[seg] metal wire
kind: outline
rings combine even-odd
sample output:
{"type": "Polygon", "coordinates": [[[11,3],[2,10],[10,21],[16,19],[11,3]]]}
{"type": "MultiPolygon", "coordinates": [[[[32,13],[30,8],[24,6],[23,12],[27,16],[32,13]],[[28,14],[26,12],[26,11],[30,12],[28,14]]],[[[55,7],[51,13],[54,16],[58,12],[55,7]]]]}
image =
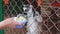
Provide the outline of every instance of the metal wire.
{"type": "MultiPolygon", "coordinates": [[[[40,15],[42,16],[43,19],[43,22],[39,23],[38,22],[33,22],[33,23],[31,23],[31,24],[27,23],[28,24],[28,28],[26,28],[26,26],[23,27],[22,29],[9,29],[9,28],[4,29],[4,32],[5,34],[60,34],[60,6],[58,7],[58,6],[56,6],[54,7],[54,6],[51,6],[52,3],[54,3],[55,1],[57,1],[58,3],[60,3],[60,0],[42,0],[42,3],[40,7],[41,7],[41,9],[39,8],[39,10],[37,10],[38,8],[37,6],[35,6],[36,4],[34,3],[34,1],[32,1],[30,4],[32,5],[32,4],[34,4],[33,6],[34,11],[37,11],[38,12],[41,11],[41,14],[40,15]],[[39,33],[36,33],[38,29],[38,31],[41,31],[39,33]],[[33,29],[33,33],[31,33],[33,29]],[[35,24],[35,26],[33,24],[35,24]],[[31,30],[29,28],[31,28],[31,30]],[[36,29],[34,30],[34,28],[36,29]],[[37,26],[37,25],[39,25],[37,26]],[[37,23],[38,23],[38,24],[37,23]]],[[[19,14],[19,13],[23,14],[24,11],[23,11],[23,6],[27,2],[26,0],[9,0],[10,1],[8,5],[3,5],[3,19],[9,18],[9,17],[14,17],[14,16],[17,16],[17,14],[19,14]]],[[[39,18],[40,16],[36,18],[39,18]]],[[[36,12],[35,12],[36,13],[36,12]]],[[[29,14],[29,13],[28,14],[29,14]]],[[[38,13],[39,14],[39,13],[38,13]]],[[[38,19],[37,20],[38,20],[38,19]]]]}

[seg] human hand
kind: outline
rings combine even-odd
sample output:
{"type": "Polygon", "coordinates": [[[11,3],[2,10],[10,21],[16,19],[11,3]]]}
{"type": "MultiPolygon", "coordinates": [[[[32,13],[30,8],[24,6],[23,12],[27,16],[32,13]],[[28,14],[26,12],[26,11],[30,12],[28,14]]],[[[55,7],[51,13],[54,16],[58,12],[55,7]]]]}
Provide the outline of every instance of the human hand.
{"type": "Polygon", "coordinates": [[[5,27],[12,28],[16,28],[17,23],[18,24],[13,18],[9,18],[7,19],[6,19],[0,22],[0,28],[7,28],[5,27]]]}

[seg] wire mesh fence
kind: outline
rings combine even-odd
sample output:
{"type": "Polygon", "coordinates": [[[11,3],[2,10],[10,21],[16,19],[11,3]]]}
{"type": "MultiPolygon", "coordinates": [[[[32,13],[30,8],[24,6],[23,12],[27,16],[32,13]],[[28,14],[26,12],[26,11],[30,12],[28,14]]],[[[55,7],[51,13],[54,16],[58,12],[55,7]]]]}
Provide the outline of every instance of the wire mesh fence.
{"type": "MultiPolygon", "coordinates": [[[[44,21],[38,24],[39,26],[37,27],[42,28],[41,29],[40,33],[43,34],[60,34],[60,6],[58,6],[60,5],[56,6],[51,5],[54,4],[56,2],[58,4],[60,4],[60,0],[42,0],[42,3],[40,7],[37,6],[37,2],[36,1],[38,0],[31,0],[30,3],[31,4],[32,4],[35,10],[41,13],[39,14],[42,16],[43,20],[44,21]],[[42,27],[40,27],[40,26],[41,26],[42,27]]],[[[15,16],[20,13],[22,14],[23,12],[23,6],[24,4],[28,4],[27,0],[9,0],[9,4],[5,5],[3,3],[3,19],[4,19],[15,16]]],[[[26,26],[21,29],[10,29],[8,28],[4,29],[5,34],[26,34],[27,32],[26,26]]],[[[37,31],[36,29],[35,33],[37,31]]],[[[37,29],[38,29],[39,28],[37,28],[37,29]]]]}

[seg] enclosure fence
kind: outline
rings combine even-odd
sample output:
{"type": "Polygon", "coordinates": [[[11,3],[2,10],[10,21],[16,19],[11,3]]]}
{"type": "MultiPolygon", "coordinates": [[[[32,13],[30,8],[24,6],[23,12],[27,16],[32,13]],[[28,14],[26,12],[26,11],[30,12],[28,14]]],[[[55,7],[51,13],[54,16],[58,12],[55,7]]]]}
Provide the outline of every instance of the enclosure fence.
{"type": "MultiPolygon", "coordinates": [[[[43,20],[42,22],[37,25],[41,26],[39,28],[41,28],[41,29],[40,33],[43,34],[60,34],[60,7],[59,3],[60,5],[60,0],[42,0],[42,3],[39,9],[39,11],[38,8],[36,5],[37,5],[34,1],[34,0],[33,1],[32,0],[30,4],[32,4],[34,8],[34,9],[41,12],[40,13],[40,14],[43,20]],[[35,3],[35,4],[34,5],[34,3],[35,3]],[[54,4],[55,4],[55,5],[54,6],[54,4]],[[57,4],[57,5],[56,6],[56,4],[57,4]]],[[[24,4],[26,3],[26,0],[9,0],[9,4],[6,4],[8,5],[3,4],[3,19],[4,19],[15,16],[20,13],[23,14],[22,11],[23,13],[23,9],[22,9],[24,4]]],[[[4,33],[7,34],[26,34],[27,32],[26,26],[22,27],[24,28],[18,29],[12,29],[8,28],[4,29],[4,33]]],[[[38,0],[35,0],[36,1],[38,0]]],[[[32,24],[31,23],[31,25],[32,25],[32,24]]],[[[36,31],[35,30],[35,32],[36,32],[36,31]]],[[[38,28],[37,28],[37,29],[38,29],[38,28]]]]}

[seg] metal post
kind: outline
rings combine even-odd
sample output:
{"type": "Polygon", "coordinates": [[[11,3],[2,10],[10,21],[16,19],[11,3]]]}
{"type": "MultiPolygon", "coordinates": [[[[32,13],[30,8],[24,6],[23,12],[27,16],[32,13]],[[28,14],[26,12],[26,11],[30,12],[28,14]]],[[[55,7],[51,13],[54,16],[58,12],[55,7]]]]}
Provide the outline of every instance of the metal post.
{"type": "MultiPolygon", "coordinates": [[[[0,21],[2,21],[2,0],[0,0],[0,21]]],[[[0,34],[4,34],[4,31],[2,30],[0,30],[0,34]]]]}

